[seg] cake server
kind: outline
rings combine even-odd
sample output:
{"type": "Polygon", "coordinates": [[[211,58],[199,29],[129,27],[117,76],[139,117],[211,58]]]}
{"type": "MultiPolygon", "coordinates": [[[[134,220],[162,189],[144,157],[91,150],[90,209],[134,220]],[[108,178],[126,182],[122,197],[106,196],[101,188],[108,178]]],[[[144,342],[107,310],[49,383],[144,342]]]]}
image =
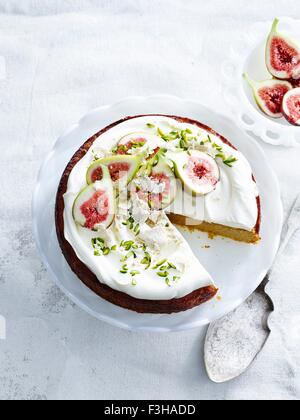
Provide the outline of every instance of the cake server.
{"type": "Polygon", "coordinates": [[[299,194],[285,224],[283,229],[281,245],[279,249],[275,263],[258,289],[238,308],[230,314],[211,324],[208,330],[205,343],[205,363],[208,375],[213,382],[220,383],[229,381],[239,376],[246,371],[264,347],[268,339],[271,332],[268,323],[269,317],[274,308],[273,302],[266,292],[266,286],[272,279],[273,272],[278,260],[283,253],[293,235],[300,227],[300,194],[299,194]]]}

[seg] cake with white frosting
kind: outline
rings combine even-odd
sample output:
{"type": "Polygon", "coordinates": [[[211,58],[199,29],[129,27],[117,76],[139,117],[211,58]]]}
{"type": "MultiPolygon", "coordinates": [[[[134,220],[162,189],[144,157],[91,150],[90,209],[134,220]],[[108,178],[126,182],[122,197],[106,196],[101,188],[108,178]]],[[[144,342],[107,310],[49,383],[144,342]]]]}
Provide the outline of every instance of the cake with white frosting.
{"type": "Polygon", "coordinates": [[[137,312],[152,313],[172,313],[190,309],[211,299],[216,295],[217,289],[210,275],[195,256],[189,245],[175,226],[180,225],[244,242],[255,243],[259,241],[260,219],[260,202],[258,189],[250,165],[245,157],[225,139],[209,128],[195,121],[183,118],[157,115],[149,115],[128,118],[117,122],[99,132],[85,143],[72,159],[64,172],[57,195],[56,218],[58,238],[63,252],[71,268],[85,284],[100,296],[115,304],[137,312]]]}

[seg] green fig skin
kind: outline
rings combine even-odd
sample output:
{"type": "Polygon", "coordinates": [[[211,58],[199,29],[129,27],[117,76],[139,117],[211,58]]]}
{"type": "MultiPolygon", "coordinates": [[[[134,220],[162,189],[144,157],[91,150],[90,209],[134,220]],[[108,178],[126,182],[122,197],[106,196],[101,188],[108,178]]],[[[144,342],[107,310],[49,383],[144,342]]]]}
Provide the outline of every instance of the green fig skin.
{"type": "MultiPolygon", "coordinates": [[[[86,179],[88,185],[96,181],[92,178],[93,174],[99,167],[103,167],[108,168],[108,173],[111,165],[125,165],[125,169],[128,165],[129,170],[125,172],[127,172],[127,184],[131,182],[134,177],[135,177],[141,166],[143,158],[142,156],[115,155],[113,156],[97,160],[90,165],[87,171],[86,179]]],[[[115,179],[117,180],[113,180],[114,184],[117,184],[122,181],[119,179],[115,179]]]]}
{"type": "Polygon", "coordinates": [[[276,18],[273,23],[272,28],[267,41],[265,55],[267,68],[271,75],[278,79],[287,80],[292,78],[296,79],[300,78],[300,46],[296,41],[284,34],[279,32],[278,28],[280,21],[276,18]],[[284,60],[280,61],[281,57],[284,52],[285,54],[284,60]]]}

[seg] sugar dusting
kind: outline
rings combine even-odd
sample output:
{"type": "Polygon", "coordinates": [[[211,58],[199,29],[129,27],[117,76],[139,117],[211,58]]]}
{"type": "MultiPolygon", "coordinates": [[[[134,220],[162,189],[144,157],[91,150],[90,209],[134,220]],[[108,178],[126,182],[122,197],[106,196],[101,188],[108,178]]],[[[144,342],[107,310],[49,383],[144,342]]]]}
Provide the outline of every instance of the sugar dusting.
{"type": "Polygon", "coordinates": [[[263,347],[269,335],[269,330],[267,324],[267,320],[271,310],[270,301],[262,291],[256,291],[248,300],[232,313],[211,325],[208,332],[205,347],[205,360],[209,377],[215,382],[220,383],[230,380],[239,375],[247,369],[257,355],[257,351],[263,347]]]}

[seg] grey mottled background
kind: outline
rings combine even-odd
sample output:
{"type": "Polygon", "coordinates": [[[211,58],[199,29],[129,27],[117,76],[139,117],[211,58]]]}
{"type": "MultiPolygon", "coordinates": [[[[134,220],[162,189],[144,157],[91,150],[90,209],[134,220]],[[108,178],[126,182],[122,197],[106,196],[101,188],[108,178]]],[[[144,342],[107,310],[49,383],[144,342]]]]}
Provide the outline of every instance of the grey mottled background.
{"type": "MultiPolygon", "coordinates": [[[[153,93],[167,93],[198,99],[225,112],[220,91],[220,61],[225,59],[232,39],[251,27],[253,21],[272,19],[276,15],[287,15],[300,18],[300,3],[294,0],[233,0],[226,2],[219,0],[204,1],[196,0],[0,0],[0,172],[1,180],[0,211],[0,314],[7,318],[7,339],[0,342],[0,399],[116,399],[178,398],[229,399],[271,398],[300,399],[300,309],[299,254],[300,234],[296,234],[277,270],[276,297],[278,310],[274,316],[274,333],[266,349],[247,374],[232,383],[218,386],[207,381],[202,360],[202,349],[205,330],[167,335],[135,334],[122,331],[95,320],[73,305],[51,282],[36,252],[31,230],[31,199],[39,166],[59,135],[91,108],[131,95],[147,95],[153,93]]],[[[299,150],[263,146],[280,180],[285,209],[289,208],[299,189],[299,150]]]]}

